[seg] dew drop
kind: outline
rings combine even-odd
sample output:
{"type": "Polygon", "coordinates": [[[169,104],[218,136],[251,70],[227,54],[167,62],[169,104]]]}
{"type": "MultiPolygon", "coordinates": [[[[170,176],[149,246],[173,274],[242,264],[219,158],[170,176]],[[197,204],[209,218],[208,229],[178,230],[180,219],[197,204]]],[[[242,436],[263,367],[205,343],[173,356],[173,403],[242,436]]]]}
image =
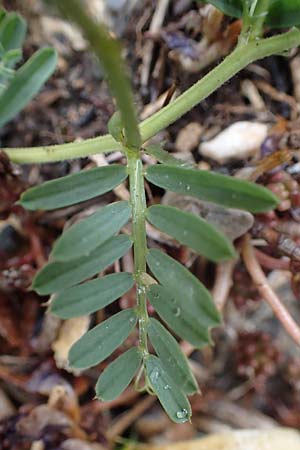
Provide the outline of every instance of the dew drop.
{"type": "Polygon", "coordinates": [[[160,374],[158,369],[154,369],[151,373],[150,375],[150,379],[152,383],[156,383],[158,379],[160,374]]]}
{"type": "Polygon", "coordinates": [[[176,412],[176,417],[179,419],[187,419],[188,413],[188,412],[184,407],[183,409],[176,412]]]}
{"type": "Polygon", "coordinates": [[[175,311],[175,316],[178,317],[180,316],[181,310],[178,306],[175,311]]]}
{"type": "Polygon", "coordinates": [[[170,385],[166,384],[164,387],[164,390],[168,390],[171,389],[170,385]]]}
{"type": "Polygon", "coordinates": [[[190,185],[187,185],[186,188],[187,191],[190,191],[191,188],[190,185]]]}

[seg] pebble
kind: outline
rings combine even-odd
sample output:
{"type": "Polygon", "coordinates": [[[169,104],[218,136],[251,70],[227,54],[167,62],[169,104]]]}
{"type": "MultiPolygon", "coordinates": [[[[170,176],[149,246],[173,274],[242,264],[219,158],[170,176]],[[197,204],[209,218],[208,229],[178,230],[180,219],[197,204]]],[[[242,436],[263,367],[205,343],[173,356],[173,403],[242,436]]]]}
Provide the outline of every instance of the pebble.
{"type": "Polygon", "coordinates": [[[176,207],[185,211],[198,215],[209,223],[214,226],[220,231],[229,239],[232,241],[243,235],[253,226],[254,218],[252,214],[246,211],[228,208],[198,199],[167,191],[163,197],[162,204],[176,207]]]}
{"type": "Polygon", "coordinates": [[[223,164],[231,160],[242,160],[247,157],[254,156],[267,136],[268,128],[266,124],[255,122],[241,121],[233,124],[221,132],[211,140],[200,144],[199,151],[203,156],[210,158],[221,164],[223,164]]]}
{"type": "Polygon", "coordinates": [[[198,146],[203,129],[201,125],[196,122],[191,122],[180,130],[178,133],[175,144],[177,151],[182,152],[190,152],[198,146]]]}

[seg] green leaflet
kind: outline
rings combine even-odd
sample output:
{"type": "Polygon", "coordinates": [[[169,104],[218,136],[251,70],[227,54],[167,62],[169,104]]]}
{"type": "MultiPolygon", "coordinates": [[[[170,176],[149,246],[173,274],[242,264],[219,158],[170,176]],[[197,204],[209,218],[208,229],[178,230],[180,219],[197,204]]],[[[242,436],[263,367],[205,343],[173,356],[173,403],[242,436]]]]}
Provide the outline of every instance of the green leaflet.
{"type": "Polygon", "coordinates": [[[156,205],[149,207],[146,213],[147,220],[153,225],[177,240],[182,244],[188,246],[198,253],[215,262],[218,262],[235,256],[235,251],[233,246],[227,238],[213,226],[201,218],[191,213],[182,211],[175,207],[160,205],[156,205]]]}
{"type": "Polygon", "coordinates": [[[192,414],[190,405],[187,398],[178,385],[174,383],[172,379],[165,370],[163,365],[160,359],[152,355],[150,355],[145,361],[146,373],[152,388],[166,412],[173,421],[179,423],[183,423],[190,420],[192,414]]]}
{"type": "Polygon", "coordinates": [[[186,306],[185,302],[187,298],[182,298],[181,301],[175,295],[175,290],[171,291],[160,285],[152,285],[148,293],[148,298],[151,304],[159,315],[178,336],[192,344],[196,348],[201,348],[212,343],[209,332],[209,321],[206,322],[198,308],[192,305],[192,308],[186,306]]]}
{"type": "MultiPolygon", "coordinates": [[[[300,24],[300,0],[271,0],[270,2],[269,13],[266,19],[266,25],[277,28],[284,27],[282,28],[289,27],[300,24]]],[[[243,10],[243,4],[246,0],[207,0],[207,2],[212,4],[218,8],[226,14],[235,17],[241,17],[243,10]]]]}
{"type": "Polygon", "coordinates": [[[8,51],[22,48],[26,33],[26,23],[24,19],[17,13],[12,12],[10,13],[6,13],[0,24],[0,42],[5,52],[9,52],[8,51]]]}
{"type": "Polygon", "coordinates": [[[168,374],[173,380],[182,390],[185,394],[190,395],[198,392],[198,386],[189,366],[187,359],[181,350],[177,342],[171,334],[165,329],[163,325],[154,318],[150,318],[148,329],[149,338],[156,352],[159,357],[164,368],[168,374]]]}
{"type": "Polygon", "coordinates": [[[105,206],[87,218],[72,226],[62,234],[62,235],[55,243],[51,254],[53,260],[60,261],[64,261],[88,255],[96,247],[102,244],[116,233],[128,222],[131,213],[131,209],[127,201],[121,201],[105,206]]]}
{"type": "Polygon", "coordinates": [[[51,312],[64,319],[75,317],[92,313],[108,305],[127,292],[133,286],[134,281],[131,273],[122,272],[118,273],[110,274],[101,278],[89,281],[81,285],[72,287],[58,294],[51,303],[50,308],[51,312]]]}
{"type": "Polygon", "coordinates": [[[278,203],[277,197],[269,190],[253,183],[227,176],[222,175],[208,171],[174,167],[162,164],[148,167],[146,176],[147,180],[158,186],[174,192],[199,198],[199,199],[223,205],[229,207],[241,209],[253,212],[261,212],[273,209],[278,203]]]}
{"type": "Polygon", "coordinates": [[[152,285],[149,290],[148,295],[149,300],[159,314],[180,337],[189,341],[196,347],[201,347],[211,342],[209,334],[209,329],[220,324],[220,316],[214,305],[210,295],[206,288],[200,283],[198,279],[179,263],[159,250],[155,249],[150,249],[147,256],[147,262],[150,269],[161,285],[152,285]]]}
{"type": "Polygon", "coordinates": [[[50,210],[74,204],[96,197],[109,191],[118,185],[127,178],[126,168],[121,165],[114,164],[112,165],[95,168],[46,182],[40,186],[34,187],[29,189],[21,195],[20,203],[23,207],[32,210],[42,209],[43,210],[50,210]]]}
{"type": "Polygon", "coordinates": [[[127,387],[135,375],[142,360],[141,354],[137,348],[133,347],[120,356],[107,367],[100,376],[97,382],[95,390],[96,390],[96,397],[105,401],[110,401],[118,397],[127,387]]]}
{"type": "Polygon", "coordinates": [[[160,144],[153,144],[149,145],[144,149],[146,153],[147,153],[152,156],[160,162],[166,164],[173,166],[186,167],[192,167],[191,163],[189,163],[174,157],[172,154],[163,149],[162,145],[160,144]]]}
{"type": "Polygon", "coordinates": [[[96,248],[93,252],[86,256],[73,260],[65,262],[52,262],[47,264],[35,277],[32,284],[32,288],[41,295],[59,292],[80,282],[88,278],[93,276],[103,270],[125,254],[131,248],[132,242],[125,234],[111,238],[102,245],[96,248]]]}
{"type": "Polygon", "coordinates": [[[71,348],[69,354],[69,362],[70,366],[76,369],[85,369],[96,365],[105,359],[118,347],[123,343],[135,326],[137,321],[136,312],[132,309],[127,309],[116,314],[98,325],[83,335],[71,348]]]}
{"type": "Polygon", "coordinates": [[[56,66],[57,60],[57,55],[54,49],[49,48],[45,48],[38,51],[19,69],[17,71],[5,90],[3,92],[0,97],[0,128],[11,119],[35,96],[43,85],[53,72],[56,66]]]}

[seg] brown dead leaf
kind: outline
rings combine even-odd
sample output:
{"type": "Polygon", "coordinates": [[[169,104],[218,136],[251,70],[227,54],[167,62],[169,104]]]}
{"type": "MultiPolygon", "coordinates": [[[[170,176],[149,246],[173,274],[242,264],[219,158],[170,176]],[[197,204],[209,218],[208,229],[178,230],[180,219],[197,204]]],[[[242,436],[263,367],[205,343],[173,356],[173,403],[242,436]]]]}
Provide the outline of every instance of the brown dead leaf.
{"type": "MultiPolygon", "coordinates": [[[[69,372],[73,372],[68,363],[68,354],[71,347],[89,328],[90,320],[89,315],[80,317],[69,319],[64,322],[60,330],[58,338],[52,345],[52,348],[54,352],[54,358],[58,367],[63,368],[69,372]]],[[[78,373],[78,371],[75,372],[78,373]]]]}

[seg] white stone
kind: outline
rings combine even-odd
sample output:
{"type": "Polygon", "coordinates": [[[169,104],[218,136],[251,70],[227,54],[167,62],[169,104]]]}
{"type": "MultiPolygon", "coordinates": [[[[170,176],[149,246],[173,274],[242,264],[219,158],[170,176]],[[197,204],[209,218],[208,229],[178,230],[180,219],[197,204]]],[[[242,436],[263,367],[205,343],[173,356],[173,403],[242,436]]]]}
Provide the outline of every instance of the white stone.
{"type": "Polygon", "coordinates": [[[241,160],[250,156],[254,156],[257,152],[267,135],[268,129],[267,125],[261,123],[244,121],[240,121],[233,124],[221,132],[211,140],[200,144],[199,151],[201,154],[214,160],[221,164],[225,163],[231,160],[241,160]]]}

